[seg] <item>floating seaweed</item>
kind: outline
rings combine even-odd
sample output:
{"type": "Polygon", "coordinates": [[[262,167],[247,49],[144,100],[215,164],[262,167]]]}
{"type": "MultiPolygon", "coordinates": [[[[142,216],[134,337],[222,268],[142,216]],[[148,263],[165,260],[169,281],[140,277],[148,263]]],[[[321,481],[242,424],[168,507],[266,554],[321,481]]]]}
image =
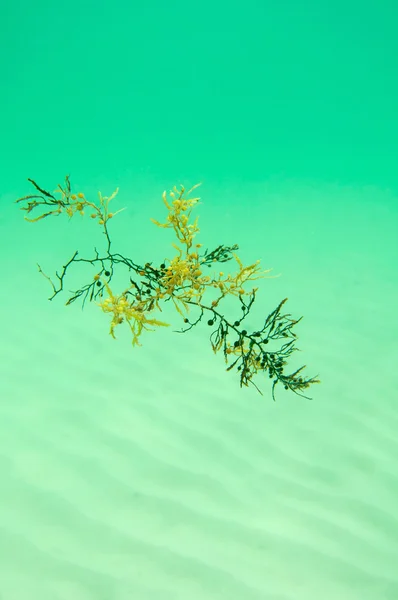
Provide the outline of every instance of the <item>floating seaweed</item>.
{"type": "Polygon", "coordinates": [[[140,345],[140,337],[144,331],[170,325],[152,316],[157,311],[162,311],[161,302],[172,302],[183,323],[179,333],[185,333],[207,319],[207,326],[211,327],[210,341],[214,353],[223,352],[228,371],[235,369],[239,375],[240,387],[252,385],[262,393],[252,378],[261,371],[272,380],[272,396],[275,401],[275,388],[280,383],[285,389],[307,398],[302,392],[315,383],[319,383],[318,378],[302,376],[303,366],[288,374],[286,370],[290,356],[299,349],[295,346],[297,336],[293,329],[301,320],[283,312],[287,297],[265,318],[262,328],[249,332],[242,325],[256,299],[258,287],[247,288],[248,283],[268,276],[269,270],[262,270],[259,261],[245,267],[237,254],[238,245],[219,245],[213,250],[202,250],[202,244],[193,242],[199,232],[198,217],[192,222],[191,214],[201,198],[189,196],[199,185],[186,191],[184,187],[174,187],[169,194],[163,192],[163,201],[168,213],[164,223],[151,219],[157,227],[173,229],[177,240],[173,245],[177,255],[154,267],[152,261],[141,265],[129,258],[113,251],[108,222],[123,209],[111,212],[108,206],[118,193],[118,188],[108,197],[99,193],[97,202],[89,201],[82,192],[72,193],[69,175],[64,184],[51,193],[41,188],[34,180],[28,179],[35,189],[35,193],[15,200],[27,214],[42,212],[34,218],[26,216],[26,220],[32,222],[64,213],[70,218],[78,213],[84,215],[87,211],[100,227],[105,237],[105,249],[101,254],[95,247],[93,258],[80,257],[78,249],[52,279],[38,265],[39,271],[49,282],[52,288],[51,301],[64,290],[64,282],[73,263],[85,263],[95,267],[96,272],[85,285],[73,292],[65,303],[69,305],[80,299],[84,307],[86,301],[97,303],[103,312],[111,316],[110,333],[115,338],[115,328],[124,323],[131,329],[133,345],[140,345]],[[222,313],[221,308],[224,298],[236,296],[240,307],[240,319],[228,320],[222,313]],[[128,273],[128,286],[119,294],[114,294],[111,285],[115,271],[124,265],[128,273]],[[215,275],[207,275],[204,269],[235,260],[237,267],[235,274],[225,274],[222,270],[215,275]],[[208,298],[210,289],[214,297],[210,302],[208,298]],[[197,312],[195,317],[191,317],[191,309],[197,312]]]}

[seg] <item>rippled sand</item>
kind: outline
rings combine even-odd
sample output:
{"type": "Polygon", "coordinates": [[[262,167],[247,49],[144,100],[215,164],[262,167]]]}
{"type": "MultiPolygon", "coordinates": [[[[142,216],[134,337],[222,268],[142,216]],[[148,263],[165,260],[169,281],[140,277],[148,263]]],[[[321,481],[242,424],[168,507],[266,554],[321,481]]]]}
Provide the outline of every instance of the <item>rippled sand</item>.
{"type": "MultiPolygon", "coordinates": [[[[143,348],[126,353],[127,339],[115,344],[97,328],[95,333],[83,329],[83,318],[71,325],[61,306],[42,324],[28,311],[26,317],[32,328],[27,340],[20,324],[6,323],[12,342],[2,350],[1,454],[2,497],[0,513],[1,595],[2,599],[187,599],[217,598],[294,600],[307,598],[340,599],[394,598],[398,591],[396,564],[398,527],[396,511],[398,442],[396,436],[398,417],[395,405],[386,403],[386,394],[395,399],[394,389],[367,389],[366,381],[347,390],[343,380],[317,388],[318,400],[310,402],[284,394],[276,404],[249,391],[240,391],[233,376],[226,374],[207,348],[191,340],[169,351],[151,335],[143,348]]],[[[326,378],[335,367],[329,362],[326,378]]]]}
{"type": "Polygon", "coordinates": [[[204,331],[182,337],[165,330],[143,337],[143,348],[132,349],[124,334],[116,343],[107,334],[107,320],[93,307],[82,313],[79,308],[46,303],[34,272],[27,283],[12,266],[6,271],[7,291],[2,290],[0,442],[1,486],[0,519],[0,596],[2,600],[238,600],[393,600],[398,598],[398,525],[397,506],[398,484],[398,393],[396,329],[386,326],[386,315],[395,312],[396,289],[387,276],[374,288],[365,276],[368,267],[343,271],[337,259],[334,273],[315,267],[313,298],[308,300],[308,289],[292,298],[292,310],[303,304],[308,316],[301,329],[303,356],[313,374],[319,372],[324,383],[313,390],[313,402],[282,392],[273,404],[265,380],[263,398],[253,390],[240,390],[235,375],[224,373],[222,360],[213,356],[204,331]],[[30,295],[22,293],[22,283],[29,286],[30,295]]]}

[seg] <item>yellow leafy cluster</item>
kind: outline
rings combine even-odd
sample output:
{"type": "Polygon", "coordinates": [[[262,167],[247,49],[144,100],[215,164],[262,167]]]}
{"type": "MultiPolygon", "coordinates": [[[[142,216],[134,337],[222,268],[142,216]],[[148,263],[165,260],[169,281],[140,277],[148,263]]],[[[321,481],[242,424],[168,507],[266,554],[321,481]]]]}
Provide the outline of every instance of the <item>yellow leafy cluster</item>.
{"type": "Polygon", "coordinates": [[[259,288],[254,288],[249,292],[246,291],[243,286],[249,281],[258,280],[256,279],[264,278],[266,274],[270,272],[271,269],[263,270],[259,267],[260,261],[258,260],[254,263],[245,267],[236,253],[232,253],[239,267],[239,271],[234,275],[229,274],[225,277],[223,272],[220,272],[218,278],[213,281],[213,287],[219,288],[220,296],[212,302],[212,306],[217,306],[220,301],[227,295],[240,296],[255,292],[259,288]]]}
{"type": "MultiPolygon", "coordinates": [[[[115,212],[109,212],[109,204],[116,196],[119,192],[118,187],[109,197],[103,196],[101,192],[98,192],[99,201],[96,203],[88,201],[83,193],[71,194],[68,199],[68,204],[66,208],[66,212],[70,218],[71,217],[78,212],[82,215],[84,215],[84,208],[93,209],[89,216],[93,219],[97,219],[100,225],[104,225],[106,222],[124,209],[120,209],[115,212]]],[[[60,193],[65,197],[65,190],[56,190],[60,193]]]]}
{"type": "MultiPolygon", "coordinates": [[[[61,195],[58,201],[52,202],[58,207],[53,210],[45,213],[35,218],[31,219],[26,217],[26,221],[35,222],[51,215],[58,215],[64,210],[69,217],[73,216],[77,213],[84,215],[86,208],[92,210],[90,217],[97,220],[100,225],[106,224],[106,222],[124,209],[113,212],[109,211],[109,202],[114,199],[118,192],[118,187],[109,197],[105,196],[98,192],[99,199],[98,203],[88,201],[83,193],[73,194],[59,186],[53,193],[61,195]]],[[[28,213],[40,204],[36,202],[32,202],[28,207],[28,213]]]]}
{"type": "Polygon", "coordinates": [[[162,194],[163,202],[168,210],[168,214],[166,223],[161,223],[153,219],[151,219],[156,225],[162,228],[173,228],[176,234],[177,239],[186,246],[187,253],[192,245],[194,237],[199,230],[197,226],[198,216],[192,225],[188,222],[193,209],[200,199],[199,197],[192,198],[188,198],[189,194],[201,184],[196,184],[185,194],[185,189],[182,185],[180,190],[175,186],[169,195],[171,199],[169,204],[166,191],[162,194]]]}
{"type": "Polygon", "coordinates": [[[110,333],[114,339],[115,337],[114,331],[116,326],[126,321],[129,326],[133,336],[132,345],[140,345],[138,340],[143,330],[151,330],[151,326],[169,326],[169,324],[159,321],[155,319],[147,318],[146,313],[149,313],[154,307],[154,302],[149,299],[138,301],[135,300],[129,301],[126,290],[119,296],[114,295],[109,285],[104,281],[104,284],[109,296],[99,304],[104,312],[113,314],[110,329],[110,333]]]}
{"type": "MultiPolygon", "coordinates": [[[[188,198],[189,194],[201,184],[197,184],[185,194],[185,189],[182,185],[179,191],[175,186],[170,193],[171,200],[169,202],[165,191],[163,195],[163,201],[168,211],[166,223],[160,223],[154,219],[150,219],[158,226],[164,228],[173,228],[178,239],[185,248],[181,248],[175,244],[172,245],[179,253],[171,260],[161,281],[166,288],[166,294],[170,295],[178,311],[183,314],[178,304],[182,305],[188,313],[190,303],[194,302],[200,305],[205,289],[211,287],[219,289],[220,295],[217,299],[212,301],[212,307],[216,306],[227,294],[236,296],[248,293],[242,287],[249,281],[264,277],[270,271],[262,271],[259,266],[259,261],[245,267],[237,255],[233,255],[239,266],[238,274],[225,276],[222,271],[215,277],[203,276],[200,260],[197,251],[192,251],[193,239],[199,231],[198,216],[192,224],[189,220],[192,210],[201,198],[188,198]],[[175,293],[177,288],[180,293],[175,293]]],[[[196,244],[196,248],[200,248],[202,244],[196,244]]]]}
{"type": "MultiPolygon", "coordinates": [[[[233,254],[239,268],[235,275],[220,273],[215,277],[203,276],[201,260],[198,253],[201,244],[193,245],[194,238],[199,231],[198,217],[190,223],[191,212],[201,198],[189,198],[189,194],[199,186],[195,185],[187,193],[182,185],[179,191],[175,186],[168,196],[164,191],[162,198],[168,212],[165,224],[151,218],[158,227],[173,229],[180,245],[172,244],[178,254],[172,258],[159,279],[159,287],[153,290],[153,294],[143,299],[130,291],[134,286],[129,287],[120,295],[114,295],[108,283],[104,281],[104,287],[109,296],[99,304],[104,312],[113,314],[109,333],[115,338],[115,326],[127,321],[133,335],[133,345],[139,344],[138,340],[143,330],[150,330],[152,326],[167,326],[170,325],[147,316],[156,308],[160,310],[159,300],[170,298],[178,312],[183,316],[188,312],[191,304],[201,306],[204,293],[209,288],[217,288],[220,295],[210,303],[214,309],[227,294],[236,296],[252,293],[245,291],[243,286],[249,281],[264,277],[270,271],[261,271],[258,261],[245,267],[237,255],[233,254]]],[[[100,207],[105,207],[99,216],[101,222],[111,217],[112,213],[105,212],[109,201],[116,195],[117,191],[109,199],[100,197],[100,207]]],[[[71,211],[82,211],[85,206],[94,206],[85,200],[84,196],[78,194],[71,211]]],[[[258,288],[253,288],[252,292],[258,288]]]]}

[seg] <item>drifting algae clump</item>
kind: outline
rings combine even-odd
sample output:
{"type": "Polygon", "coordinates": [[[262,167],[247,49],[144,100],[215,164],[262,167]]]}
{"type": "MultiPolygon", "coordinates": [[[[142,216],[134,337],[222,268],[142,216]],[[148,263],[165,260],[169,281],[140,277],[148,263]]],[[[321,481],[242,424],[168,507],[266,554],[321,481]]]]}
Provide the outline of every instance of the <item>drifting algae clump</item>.
{"type": "Polygon", "coordinates": [[[185,333],[204,321],[211,328],[210,341],[214,354],[222,351],[228,371],[235,369],[239,376],[240,386],[252,384],[261,393],[253,378],[258,373],[266,374],[272,382],[272,396],[275,400],[275,388],[280,383],[285,389],[307,398],[303,392],[319,380],[315,378],[303,376],[304,365],[290,373],[287,369],[289,358],[296,349],[297,334],[292,330],[301,321],[284,312],[286,298],[265,318],[261,327],[249,332],[242,324],[250,312],[257,297],[258,287],[248,287],[251,283],[267,276],[270,270],[262,270],[258,260],[246,267],[237,255],[238,245],[220,245],[210,251],[194,240],[199,231],[198,217],[192,220],[192,213],[199,201],[199,197],[190,197],[197,184],[188,191],[182,186],[163,193],[163,202],[168,213],[164,223],[151,218],[156,227],[173,229],[176,239],[174,257],[158,264],[150,262],[140,265],[130,258],[114,251],[109,231],[109,221],[124,209],[111,212],[108,205],[117,196],[118,188],[109,198],[99,193],[96,201],[89,200],[82,192],[72,193],[69,175],[53,193],[43,190],[34,180],[28,179],[36,191],[15,201],[22,204],[21,209],[27,212],[26,220],[32,222],[64,213],[70,218],[88,213],[101,229],[105,237],[105,246],[101,254],[96,248],[91,258],[80,257],[78,249],[53,278],[47,276],[38,264],[39,271],[52,285],[51,300],[64,291],[65,280],[73,263],[83,263],[95,268],[96,272],[85,285],[73,292],[66,302],[67,306],[78,300],[96,302],[104,313],[111,317],[110,334],[115,337],[115,328],[126,323],[131,332],[133,345],[139,345],[142,332],[170,325],[154,317],[160,311],[163,302],[172,302],[183,324],[178,333],[185,333]],[[239,317],[232,320],[222,313],[223,299],[235,296],[239,307],[239,317]],[[112,289],[114,273],[123,267],[126,271],[126,287],[117,295],[112,289]],[[206,274],[207,269],[234,260],[238,270],[233,274],[220,271],[211,275],[206,274]]]}

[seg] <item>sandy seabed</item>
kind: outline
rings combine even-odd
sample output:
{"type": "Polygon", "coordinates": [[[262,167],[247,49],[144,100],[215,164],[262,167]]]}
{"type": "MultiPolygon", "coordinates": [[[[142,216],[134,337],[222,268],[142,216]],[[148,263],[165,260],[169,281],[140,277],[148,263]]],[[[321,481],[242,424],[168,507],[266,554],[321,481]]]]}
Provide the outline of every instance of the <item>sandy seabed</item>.
{"type": "MultiPolygon", "coordinates": [[[[203,332],[180,336],[164,330],[144,336],[142,348],[133,349],[123,332],[116,343],[107,334],[107,318],[93,307],[86,311],[46,302],[35,272],[23,285],[29,289],[29,303],[16,268],[6,269],[2,300],[0,363],[0,448],[1,482],[0,523],[0,596],[2,600],[326,600],[392,600],[398,598],[398,537],[397,498],[398,490],[397,325],[386,326],[386,317],[393,314],[397,293],[395,279],[369,273],[367,258],[345,255],[344,267],[326,259],[313,278],[305,307],[309,317],[301,327],[304,358],[312,375],[319,372],[323,383],[312,390],[312,402],[283,392],[273,404],[266,379],[262,384],[263,398],[254,389],[240,390],[235,374],[224,372],[222,358],[214,357],[203,332]]],[[[297,292],[292,305],[299,306],[299,282],[297,292]]]]}

